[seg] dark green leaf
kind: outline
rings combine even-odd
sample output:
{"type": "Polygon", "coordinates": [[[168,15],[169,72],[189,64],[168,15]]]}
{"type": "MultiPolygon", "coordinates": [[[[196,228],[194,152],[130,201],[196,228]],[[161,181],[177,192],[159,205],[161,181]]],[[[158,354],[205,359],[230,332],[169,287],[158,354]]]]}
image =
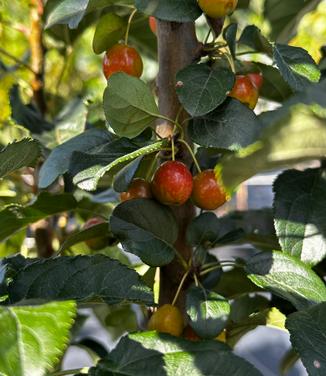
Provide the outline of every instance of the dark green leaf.
{"type": "Polygon", "coordinates": [[[114,183],[113,187],[116,192],[124,192],[128,190],[129,186],[133,179],[143,159],[143,156],[140,156],[119,171],[115,177],[114,183]]]}
{"type": "Polygon", "coordinates": [[[232,56],[235,58],[236,50],[236,41],[238,26],[238,24],[234,23],[232,23],[225,28],[223,32],[223,37],[224,39],[227,43],[232,56]]]}
{"type": "Polygon", "coordinates": [[[189,66],[178,72],[176,79],[177,81],[177,92],[180,102],[191,116],[199,116],[207,114],[217,108],[226,98],[228,93],[232,90],[234,83],[234,74],[230,70],[222,68],[211,68],[206,64],[194,64],[189,66]]]}
{"type": "Polygon", "coordinates": [[[17,231],[22,229],[33,223],[52,215],[63,212],[75,209],[77,206],[77,202],[71,194],[57,194],[53,195],[45,192],[40,194],[35,202],[28,206],[11,205],[6,207],[4,210],[0,211],[0,241],[5,239],[17,231]]]}
{"type": "Polygon", "coordinates": [[[149,15],[152,15],[160,19],[168,21],[184,22],[188,22],[195,21],[202,13],[202,12],[198,5],[196,0],[167,0],[163,1],[149,0],[136,0],[135,3],[137,8],[141,11],[149,15]]]}
{"type": "Polygon", "coordinates": [[[158,109],[151,91],[149,87],[144,82],[137,78],[123,73],[115,73],[108,81],[108,86],[105,91],[103,102],[105,115],[110,125],[118,136],[123,137],[134,138],[140,134],[153,123],[159,113],[158,109]]]}
{"type": "Polygon", "coordinates": [[[278,69],[272,66],[259,63],[255,63],[261,72],[264,80],[262,88],[260,90],[260,96],[266,99],[278,102],[282,102],[286,99],[291,96],[293,92],[289,86],[285,81],[281,75],[278,69]]]}
{"type": "Polygon", "coordinates": [[[304,311],[294,313],[289,316],[286,322],[286,326],[290,333],[290,337],[293,347],[299,354],[310,376],[323,376],[326,372],[326,355],[325,351],[326,345],[326,323],[325,319],[326,313],[326,302],[322,303],[304,311]]]}
{"type": "Polygon", "coordinates": [[[159,204],[153,200],[145,199],[134,199],[121,204],[116,207],[110,219],[110,225],[113,233],[121,242],[124,249],[128,252],[135,254],[140,257],[143,262],[151,266],[161,266],[169,263],[175,258],[175,251],[172,245],[177,240],[177,225],[171,210],[167,207],[159,204]]]}
{"type": "Polygon", "coordinates": [[[137,302],[148,304],[153,304],[153,297],[149,288],[142,283],[137,273],[133,270],[128,268],[117,261],[103,255],[92,256],[60,257],[45,260],[37,259],[32,263],[22,269],[17,273],[8,287],[9,297],[10,302],[18,302],[28,300],[62,300],[95,301],[101,300],[109,304],[115,304],[126,301],[137,302]]]}
{"type": "Polygon", "coordinates": [[[223,297],[214,292],[198,287],[192,287],[187,291],[186,302],[186,311],[190,319],[190,325],[199,336],[203,338],[215,338],[226,326],[229,314],[230,314],[230,303],[223,297]]]}
{"type": "Polygon", "coordinates": [[[260,253],[252,257],[246,264],[246,271],[249,277],[256,285],[269,291],[289,301],[299,310],[306,308],[323,301],[326,300],[326,287],[320,278],[306,265],[300,261],[282,252],[273,251],[275,252],[266,252],[260,253]]]}
{"type": "Polygon", "coordinates": [[[24,167],[34,167],[37,161],[41,154],[41,147],[39,143],[35,140],[25,138],[19,141],[11,143],[1,150],[0,151],[0,178],[4,177],[12,172],[24,167]]]}
{"type": "Polygon", "coordinates": [[[230,375],[235,376],[261,376],[260,372],[244,360],[233,354],[227,346],[217,341],[211,341],[193,342],[163,334],[157,334],[154,332],[145,332],[141,333],[135,333],[121,339],[117,347],[110,353],[108,357],[99,362],[96,368],[92,368],[89,373],[90,376],[107,376],[111,375],[128,376],[153,376],[153,369],[156,376],[177,376],[188,375],[205,376],[209,375],[220,376],[230,375]]]}
{"type": "Polygon", "coordinates": [[[73,323],[76,312],[76,303],[68,301],[66,302],[59,302],[38,306],[0,307],[0,375],[9,376],[43,375],[53,371],[69,342],[69,331],[73,323]]]}
{"type": "Polygon", "coordinates": [[[97,25],[96,28],[93,40],[93,49],[96,54],[99,54],[111,48],[115,44],[123,37],[126,30],[127,24],[123,18],[113,13],[109,13],[102,16],[97,25]]]}
{"type": "Polygon", "coordinates": [[[44,119],[42,115],[31,105],[25,105],[22,101],[19,92],[18,86],[13,86],[10,92],[10,96],[11,116],[15,121],[18,124],[24,127],[29,130],[33,134],[40,134],[46,131],[53,129],[53,125],[44,119]]]}
{"type": "Polygon", "coordinates": [[[110,133],[102,130],[93,129],[93,130],[86,131],[82,134],[77,136],[54,149],[44,163],[40,171],[39,178],[39,188],[45,188],[52,184],[59,176],[67,172],[69,167],[70,161],[73,153],[77,151],[82,151],[86,152],[106,144],[113,140],[114,136],[110,133]]]}
{"type": "Polygon", "coordinates": [[[210,212],[206,212],[193,219],[192,223],[188,227],[186,235],[187,239],[187,242],[193,246],[195,246],[209,242],[211,244],[215,244],[220,235],[220,226],[218,218],[215,214],[210,212]]]}
{"type": "Polygon", "coordinates": [[[243,31],[241,36],[239,40],[239,44],[245,45],[251,48],[255,51],[268,54],[270,56],[272,56],[273,52],[272,46],[270,42],[262,35],[260,29],[253,25],[251,25],[246,27],[243,31]]]}
{"type": "Polygon", "coordinates": [[[275,44],[273,56],[283,78],[295,92],[302,91],[312,82],[318,82],[320,78],[321,74],[316,63],[308,53],[308,52],[301,48],[297,47],[279,44],[275,44]]]}
{"type": "Polygon", "coordinates": [[[325,222],[326,190],[326,178],[325,171],[318,169],[309,169],[305,171],[291,170],[287,171],[280,175],[274,184],[275,198],[274,202],[275,216],[275,224],[276,232],[283,250],[291,255],[300,259],[304,262],[310,264],[316,264],[322,260],[326,255],[326,226],[325,222]]]}
{"type": "Polygon", "coordinates": [[[254,112],[252,111],[246,106],[234,99],[228,99],[224,104],[209,114],[193,119],[192,123],[190,124],[189,131],[191,139],[196,143],[202,146],[231,150],[235,150],[249,145],[257,140],[261,130],[261,126],[254,112]]]}

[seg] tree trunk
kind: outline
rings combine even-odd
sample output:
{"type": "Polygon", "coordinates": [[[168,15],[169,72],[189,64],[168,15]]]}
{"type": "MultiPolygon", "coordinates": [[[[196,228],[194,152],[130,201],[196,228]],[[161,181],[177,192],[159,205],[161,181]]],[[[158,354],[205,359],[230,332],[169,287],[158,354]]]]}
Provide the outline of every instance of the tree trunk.
{"type": "MultiPolygon", "coordinates": [[[[171,119],[176,119],[181,107],[176,94],[176,75],[178,71],[190,64],[197,58],[200,52],[201,46],[196,37],[194,23],[179,23],[162,21],[158,20],[158,42],[159,72],[157,81],[159,100],[159,108],[161,113],[171,119]]],[[[178,261],[177,260],[165,267],[161,268],[160,285],[160,305],[171,303],[175,294],[181,279],[185,271],[178,261]]],[[[189,202],[181,207],[172,208],[176,217],[179,228],[179,235],[175,246],[179,253],[187,260],[191,257],[191,249],[186,243],[185,235],[187,226],[195,215],[195,207],[189,202]]],[[[158,125],[157,130],[160,135],[167,138],[173,134],[173,124],[165,122],[158,125]]],[[[182,147],[176,157],[190,167],[192,161],[188,152],[182,147]]],[[[177,304],[181,309],[184,307],[184,294],[181,294],[177,304]]],[[[181,112],[179,119],[181,123],[188,115],[181,112]]],[[[186,135],[186,125],[184,125],[186,135]]]]}

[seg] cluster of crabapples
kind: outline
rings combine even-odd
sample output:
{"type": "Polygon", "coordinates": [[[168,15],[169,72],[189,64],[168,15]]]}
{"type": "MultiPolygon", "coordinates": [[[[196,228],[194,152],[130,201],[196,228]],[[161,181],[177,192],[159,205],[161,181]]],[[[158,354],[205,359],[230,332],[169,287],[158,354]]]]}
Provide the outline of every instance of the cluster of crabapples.
{"type": "Polygon", "coordinates": [[[214,210],[223,205],[226,201],[226,196],[223,190],[217,181],[213,170],[204,170],[194,177],[184,163],[177,161],[166,161],[155,172],[151,182],[138,178],[134,179],[131,183],[127,192],[124,192],[120,195],[121,201],[125,201],[137,198],[154,198],[164,205],[170,205],[177,206],[185,204],[191,198],[194,204],[198,207],[205,210],[214,210]]]}

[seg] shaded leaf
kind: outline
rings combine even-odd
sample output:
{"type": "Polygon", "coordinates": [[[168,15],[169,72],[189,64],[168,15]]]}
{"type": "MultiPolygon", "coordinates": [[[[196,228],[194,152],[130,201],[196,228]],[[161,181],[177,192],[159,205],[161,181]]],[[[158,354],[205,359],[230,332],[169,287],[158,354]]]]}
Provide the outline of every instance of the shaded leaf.
{"type": "Polygon", "coordinates": [[[199,336],[203,338],[215,338],[226,326],[229,314],[230,314],[230,304],[225,298],[215,292],[194,286],[187,291],[186,302],[186,311],[190,319],[190,325],[199,336]]]}
{"type": "Polygon", "coordinates": [[[54,369],[64,351],[68,344],[69,340],[69,331],[73,323],[76,312],[76,306],[74,302],[59,302],[38,306],[26,306],[0,307],[0,373],[5,376],[23,376],[27,375],[40,376],[54,369]]]}
{"type": "Polygon", "coordinates": [[[220,149],[235,150],[247,146],[256,141],[261,131],[261,126],[254,112],[238,101],[234,99],[228,99],[224,104],[212,112],[203,116],[194,118],[192,122],[190,123],[189,132],[191,139],[196,143],[202,146],[220,148],[220,149]]]}
{"type": "Polygon", "coordinates": [[[63,256],[50,259],[36,259],[25,267],[19,270],[8,287],[9,301],[13,303],[29,300],[67,300],[90,301],[94,302],[99,300],[111,304],[115,304],[127,301],[137,302],[147,304],[152,304],[152,294],[150,290],[141,280],[137,273],[117,261],[103,255],[97,255],[93,256],[85,256],[67,257],[63,256]]]}
{"type": "Polygon", "coordinates": [[[223,68],[212,68],[205,64],[192,64],[177,73],[176,79],[178,83],[177,86],[177,94],[181,103],[189,114],[194,117],[204,115],[214,110],[226,99],[227,95],[233,88],[235,77],[231,70],[223,68]]]}
{"type": "Polygon", "coordinates": [[[41,154],[41,147],[39,143],[35,140],[25,138],[19,141],[14,142],[8,145],[0,151],[0,178],[4,177],[14,171],[24,167],[34,167],[37,161],[41,154]]]}
{"type": "Polygon", "coordinates": [[[236,50],[236,41],[238,26],[238,24],[234,23],[232,23],[226,27],[223,32],[223,37],[224,39],[227,43],[232,56],[235,58],[236,50]]]}
{"type": "Polygon", "coordinates": [[[128,190],[129,186],[133,179],[143,159],[143,156],[140,156],[126,166],[124,167],[116,174],[114,182],[113,187],[116,192],[124,192],[128,190]]]}
{"type": "Polygon", "coordinates": [[[272,45],[262,34],[259,28],[253,25],[248,25],[243,31],[240,38],[238,43],[241,44],[245,45],[251,48],[255,51],[263,53],[265,53],[270,56],[272,56],[273,52],[272,45]]]}
{"type": "Polygon", "coordinates": [[[326,302],[322,303],[304,311],[293,313],[287,319],[286,326],[290,333],[290,337],[293,347],[299,354],[310,376],[321,376],[325,375],[326,369],[326,355],[325,351],[326,345],[326,323],[325,319],[326,311],[326,302]]]}
{"type": "Polygon", "coordinates": [[[90,191],[95,190],[100,179],[107,173],[117,167],[134,160],[136,158],[162,150],[166,144],[166,141],[161,141],[139,148],[139,146],[130,140],[123,138],[111,143],[97,153],[90,154],[78,152],[74,152],[71,164],[71,172],[74,176],[73,181],[79,188],[90,191]]]}
{"type": "Polygon", "coordinates": [[[300,259],[304,262],[310,264],[316,264],[322,260],[326,255],[326,235],[325,216],[326,180],[325,171],[318,169],[309,169],[304,171],[292,170],[288,170],[278,177],[274,184],[275,197],[274,201],[275,223],[276,232],[283,250],[291,255],[300,259]]]}
{"type": "Polygon", "coordinates": [[[246,264],[246,271],[249,277],[256,285],[269,291],[289,301],[299,310],[306,308],[326,300],[326,288],[322,280],[306,265],[300,261],[282,252],[273,251],[275,252],[265,252],[257,254],[248,260],[246,264]]]}
{"type": "Polygon", "coordinates": [[[231,352],[227,346],[217,341],[202,341],[197,343],[174,337],[164,334],[157,334],[153,332],[134,333],[121,339],[118,345],[108,356],[98,363],[97,367],[90,370],[89,376],[105,376],[117,374],[121,375],[146,376],[152,376],[155,369],[155,376],[181,376],[186,374],[200,376],[214,375],[219,376],[227,375],[242,376],[261,376],[261,373],[243,359],[238,357],[231,352]]]}
{"type": "Polygon", "coordinates": [[[86,152],[105,144],[113,140],[114,136],[110,132],[95,129],[89,130],[71,139],[55,148],[50,154],[41,168],[39,175],[39,188],[46,188],[50,185],[61,175],[67,172],[69,167],[71,157],[74,152],[78,151],[82,151],[86,152]]]}
{"type": "Polygon", "coordinates": [[[126,251],[135,254],[140,257],[143,262],[151,266],[161,266],[169,263],[175,258],[175,251],[172,245],[177,240],[177,224],[172,212],[169,208],[149,199],[135,199],[123,203],[117,206],[110,217],[110,224],[112,232],[120,240],[123,247],[126,251]]]}

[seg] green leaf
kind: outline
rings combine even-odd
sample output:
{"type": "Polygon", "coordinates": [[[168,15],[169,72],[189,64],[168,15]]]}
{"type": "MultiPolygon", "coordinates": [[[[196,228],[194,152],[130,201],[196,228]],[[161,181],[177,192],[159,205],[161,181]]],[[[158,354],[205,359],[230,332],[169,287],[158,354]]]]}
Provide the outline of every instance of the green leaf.
{"type": "Polygon", "coordinates": [[[284,79],[295,92],[302,91],[312,82],[316,83],[319,81],[321,74],[316,63],[308,53],[308,52],[301,48],[297,47],[279,44],[275,44],[273,53],[274,59],[284,79]]]}
{"type": "Polygon", "coordinates": [[[107,151],[103,148],[99,153],[87,154],[78,152],[74,153],[71,163],[73,170],[72,172],[74,176],[73,181],[80,188],[89,191],[95,190],[99,181],[104,175],[120,165],[130,162],[139,157],[157,152],[163,149],[166,144],[166,141],[161,141],[139,148],[130,140],[122,138],[108,145],[107,151]]]}
{"type": "Polygon", "coordinates": [[[261,33],[260,29],[253,25],[248,25],[243,31],[238,43],[249,47],[255,51],[258,52],[265,53],[270,56],[272,56],[273,52],[272,45],[261,33]]]}
{"type": "Polygon", "coordinates": [[[93,130],[89,130],[67,141],[53,150],[42,166],[39,175],[39,187],[42,189],[46,188],[50,185],[61,175],[67,172],[69,167],[71,157],[74,152],[79,151],[87,152],[108,143],[113,140],[114,136],[110,132],[94,129],[93,130]]]}
{"type": "Polygon", "coordinates": [[[171,262],[175,256],[175,251],[172,245],[177,239],[178,227],[174,216],[169,208],[149,199],[135,199],[123,203],[117,206],[110,217],[111,232],[120,240],[125,251],[135,254],[140,257],[143,262],[151,266],[162,266],[171,262]]]}
{"type": "Polygon", "coordinates": [[[109,49],[120,40],[123,36],[125,32],[126,26],[127,26],[125,20],[121,17],[113,13],[109,13],[102,16],[97,25],[96,28],[93,40],[93,49],[96,54],[99,54],[109,49]]]}
{"type": "Polygon", "coordinates": [[[163,334],[158,334],[154,332],[145,332],[141,333],[136,333],[122,338],[116,348],[105,358],[99,362],[96,368],[92,368],[89,373],[90,376],[126,375],[141,376],[153,376],[153,369],[156,376],[180,376],[184,375],[203,376],[211,375],[218,376],[228,375],[247,376],[261,376],[260,372],[255,369],[251,364],[233,354],[227,346],[217,341],[211,341],[193,342],[163,334]]]}
{"type": "Polygon", "coordinates": [[[202,288],[193,286],[187,291],[186,302],[186,311],[190,319],[190,325],[199,336],[203,338],[215,338],[226,326],[229,314],[230,314],[230,304],[225,298],[214,292],[202,288]]]}
{"type": "Polygon", "coordinates": [[[238,186],[242,182],[257,174],[265,171],[283,168],[300,162],[322,158],[326,153],[326,119],[320,116],[322,111],[321,107],[315,106],[309,106],[302,104],[290,107],[285,113],[279,113],[276,118],[264,131],[260,140],[256,143],[244,149],[240,150],[235,154],[222,159],[221,163],[216,166],[216,173],[219,174],[222,181],[227,192],[232,193],[238,186]]]}
{"type": "Polygon", "coordinates": [[[167,0],[163,1],[147,0],[135,0],[135,4],[138,9],[143,12],[149,15],[152,15],[160,19],[168,21],[183,22],[191,22],[196,20],[202,13],[202,12],[198,5],[196,0],[167,0]]]}
{"type": "Polygon", "coordinates": [[[159,111],[155,102],[154,97],[149,87],[144,82],[137,78],[123,73],[115,73],[108,81],[108,86],[105,91],[103,101],[105,115],[110,125],[118,136],[123,137],[133,138],[137,136],[150,126],[159,115],[159,111]]]}
{"type": "Polygon", "coordinates": [[[187,242],[193,246],[197,246],[209,242],[210,244],[214,244],[220,236],[220,227],[219,220],[215,214],[210,212],[206,212],[194,218],[190,224],[187,229],[186,238],[187,238],[187,242]]]}
{"type": "Polygon", "coordinates": [[[282,77],[278,69],[272,66],[260,63],[256,63],[256,65],[261,72],[263,76],[264,80],[262,88],[260,90],[260,96],[266,99],[277,102],[283,102],[289,97],[293,94],[292,90],[282,77]]]}
{"type": "Polygon", "coordinates": [[[19,89],[17,85],[14,85],[10,91],[10,96],[11,116],[15,121],[18,124],[24,127],[29,130],[33,134],[41,134],[45,131],[49,131],[53,129],[53,124],[49,123],[35,107],[31,104],[27,105],[23,103],[19,93],[19,89]]]}
{"type": "Polygon", "coordinates": [[[72,326],[76,312],[76,303],[68,301],[64,302],[50,303],[45,305],[35,306],[24,306],[0,307],[0,374],[6,376],[24,376],[28,375],[41,376],[53,371],[69,342],[69,331],[72,326]]]}
{"type": "Polygon", "coordinates": [[[282,252],[275,251],[273,252],[264,252],[256,255],[249,259],[246,265],[246,271],[250,280],[258,286],[271,292],[289,301],[299,310],[301,310],[323,301],[326,300],[326,288],[322,280],[306,265],[299,260],[282,252]]]}
{"type": "Polygon", "coordinates": [[[189,132],[191,139],[196,143],[202,146],[220,148],[220,149],[235,150],[247,146],[256,141],[261,131],[261,125],[253,111],[235,99],[228,99],[224,104],[209,114],[199,117],[194,118],[192,122],[190,123],[189,132]]]}
{"type": "Polygon", "coordinates": [[[323,260],[326,255],[326,235],[325,212],[324,208],[326,204],[326,172],[320,169],[309,169],[304,171],[292,170],[286,171],[278,177],[274,184],[275,197],[274,201],[275,223],[276,232],[283,251],[302,260],[303,262],[314,265],[323,260]]]}
{"type": "Polygon", "coordinates": [[[119,262],[103,255],[95,255],[93,256],[59,257],[51,259],[38,259],[19,270],[8,287],[9,301],[12,303],[28,300],[69,300],[73,299],[79,301],[95,302],[100,300],[110,304],[115,304],[126,301],[143,303],[151,305],[153,302],[153,297],[150,290],[141,280],[138,274],[132,269],[130,269],[119,262]]]}
{"type": "Polygon", "coordinates": [[[218,107],[226,99],[227,95],[233,88],[235,77],[231,70],[223,68],[212,68],[205,64],[194,64],[189,66],[178,72],[176,78],[177,82],[177,94],[181,103],[189,114],[193,117],[205,115],[218,107]]]}
{"type": "Polygon", "coordinates": [[[41,154],[41,148],[39,143],[35,140],[25,138],[19,141],[11,143],[1,150],[0,151],[0,178],[4,177],[12,172],[24,167],[34,167],[37,161],[41,154]]]}
{"type": "Polygon", "coordinates": [[[59,251],[60,253],[76,244],[83,242],[90,239],[94,239],[98,238],[103,239],[107,238],[107,245],[111,245],[116,241],[109,229],[108,223],[101,223],[80,231],[70,236],[65,240],[61,246],[59,251]]]}
{"type": "Polygon", "coordinates": [[[235,60],[236,48],[236,41],[238,26],[238,24],[234,23],[232,23],[226,27],[223,32],[223,37],[224,39],[227,43],[232,56],[235,60]]]}
{"type": "Polygon", "coordinates": [[[299,354],[310,376],[323,376],[326,372],[326,355],[325,351],[326,345],[326,323],[325,319],[326,313],[326,302],[325,302],[303,311],[291,314],[287,319],[286,326],[290,333],[290,337],[293,347],[299,354]]]}
{"type": "Polygon", "coordinates": [[[113,187],[116,192],[124,192],[128,190],[129,186],[133,179],[143,160],[143,156],[140,156],[124,167],[116,174],[114,182],[113,187]]]}
{"type": "Polygon", "coordinates": [[[29,225],[49,216],[63,212],[72,210],[77,207],[77,202],[71,194],[51,194],[44,192],[40,194],[35,202],[25,207],[13,204],[0,211],[0,241],[4,240],[11,235],[19,230],[23,229],[29,225]]]}

